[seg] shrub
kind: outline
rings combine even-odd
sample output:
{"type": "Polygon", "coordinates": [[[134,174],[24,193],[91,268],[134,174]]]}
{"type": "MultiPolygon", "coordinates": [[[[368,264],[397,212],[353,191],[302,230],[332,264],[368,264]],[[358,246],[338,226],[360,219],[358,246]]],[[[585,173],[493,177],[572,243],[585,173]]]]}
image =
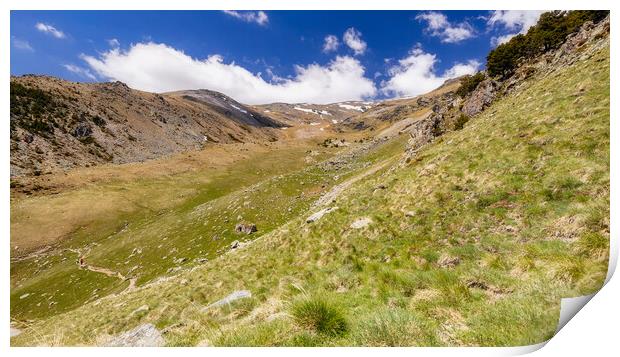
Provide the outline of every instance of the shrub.
{"type": "Polygon", "coordinates": [[[455,92],[458,96],[462,97],[466,96],[475,90],[479,83],[485,79],[485,75],[483,72],[479,72],[472,76],[468,75],[463,78],[460,83],[460,87],[455,92]]]}
{"type": "Polygon", "coordinates": [[[542,14],[537,24],[529,29],[527,33],[515,36],[506,43],[500,45],[489,53],[487,57],[487,72],[491,77],[497,76],[506,77],[512,74],[518,66],[520,62],[539,55],[548,51],[559,47],[566,39],[571,34],[577,31],[587,21],[599,22],[609,14],[609,11],[604,10],[598,11],[583,11],[553,11],[542,14]]]}
{"type": "Polygon", "coordinates": [[[291,312],[297,324],[302,327],[327,336],[340,336],[346,333],[348,328],[343,310],[338,306],[328,301],[324,298],[306,298],[293,304],[291,312]]]}
{"type": "Polygon", "coordinates": [[[106,125],[106,121],[104,119],[97,115],[93,116],[95,117],[92,117],[92,122],[96,125],[100,127],[102,127],[106,125]]]}
{"type": "Polygon", "coordinates": [[[468,122],[470,118],[466,115],[463,113],[461,113],[457,119],[455,123],[455,130],[459,130],[463,129],[464,125],[468,122]]]}

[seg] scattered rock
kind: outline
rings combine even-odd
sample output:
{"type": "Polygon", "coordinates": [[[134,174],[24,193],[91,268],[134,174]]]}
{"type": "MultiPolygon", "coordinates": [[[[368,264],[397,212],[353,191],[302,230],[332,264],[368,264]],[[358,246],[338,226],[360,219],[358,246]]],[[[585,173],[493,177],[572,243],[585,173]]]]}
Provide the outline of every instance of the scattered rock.
{"type": "Polygon", "coordinates": [[[180,258],[174,259],[174,263],[176,264],[180,264],[186,262],[187,260],[187,258],[182,257],[180,258]]]}
{"type": "Polygon", "coordinates": [[[407,211],[406,213],[405,211],[405,216],[408,217],[413,217],[415,216],[415,212],[411,211],[407,211]]]}
{"type": "Polygon", "coordinates": [[[76,138],[84,138],[89,137],[92,133],[92,129],[89,124],[85,123],[79,123],[74,129],[74,133],[73,133],[76,138]]]}
{"type": "Polygon", "coordinates": [[[239,248],[241,243],[237,240],[236,240],[232,242],[230,246],[230,249],[234,249],[239,248]]]}
{"type": "Polygon", "coordinates": [[[28,298],[26,297],[30,296],[30,293],[27,293],[22,295],[18,298],[21,300],[22,299],[28,298]]]}
{"type": "Polygon", "coordinates": [[[34,135],[33,135],[29,133],[25,133],[23,137],[23,141],[29,144],[33,142],[34,140],[34,135]]]}
{"type": "Polygon", "coordinates": [[[334,211],[338,209],[338,207],[332,207],[328,208],[325,208],[313,214],[306,219],[306,223],[311,223],[317,221],[323,217],[324,215],[334,211]]]}
{"type": "Polygon", "coordinates": [[[23,332],[21,330],[11,326],[10,329],[10,337],[14,337],[19,335],[23,332]]]}
{"type": "Polygon", "coordinates": [[[458,257],[452,256],[445,254],[441,256],[437,262],[438,265],[442,268],[451,268],[456,266],[460,264],[460,258],[458,257]]]}
{"type": "Polygon", "coordinates": [[[338,140],[340,139],[329,138],[324,141],[321,145],[328,148],[332,148],[347,147],[351,144],[347,142],[343,139],[338,140]]]}
{"type": "Polygon", "coordinates": [[[257,228],[255,224],[249,223],[238,223],[235,227],[235,232],[240,233],[251,234],[257,231],[257,228]]]}
{"type": "Polygon", "coordinates": [[[364,218],[360,218],[353,222],[350,226],[350,228],[356,229],[360,229],[368,226],[372,221],[371,219],[367,217],[362,217],[364,218]]]}
{"type": "Polygon", "coordinates": [[[233,292],[224,298],[213,303],[205,307],[203,310],[207,310],[214,307],[218,307],[229,304],[237,300],[245,298],[250,298],[252,295],[250,291],[246,290],[241,290],[233,292]]]}
{"type": "Polygon", "coordinates": [[[109,347],[160,347],[164,345],[164,340],[159,330],[152,324],[148,323],[149,324],[143,324],[112,339],[103,345],[109,347]]]}
{"type": "Polygon", "coordinates": [[[140,314],[144,312],[148,312],[149,310],[149,306],[147,305],[143,305],[139,307],[130,314],[130,315],[134,316],[132,315],[140,314]]]}

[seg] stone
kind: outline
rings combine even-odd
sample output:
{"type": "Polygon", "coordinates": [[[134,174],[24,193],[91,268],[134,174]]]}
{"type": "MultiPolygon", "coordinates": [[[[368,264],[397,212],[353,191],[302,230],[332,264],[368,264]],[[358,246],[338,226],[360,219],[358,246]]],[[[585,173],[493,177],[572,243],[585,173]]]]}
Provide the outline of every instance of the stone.
{"type": "Polygon", "coordinates": [[[460,258],[458,257],[452,256],[445,254],[441,256],[437,262],[438,265],[442,268],[451,268],[456,266],[460,264],[460,258]]]}
{"type": "Polygon", "coordinates": [[[238,223],[235,227],[235,232],[240,233],[251,234],[257,231],[257,228],[255,224],[249,223],[238,223]]]}
{"type": "Polygon", "coordinates": [[[144,324],[111,339],[111,340],[104,344],[107,347],[160,347],[164,345],[164,340],[159,330],[152,324],[148,323],[149,324],[144,324]]]}
{"type": "Polygon", "coordinates": [[[84,138],[89,137],[92,133],[92,129],[89,124],[85,123],[79,123],[74,129],[74,136],[78,138],[84,138]]]}
{"type": "Polygon", "coordinates": [[[149,306],[147,305],[142,305],[132,312],[131,315],[140,314],[144,312],[148,312],[149,310],[149,306]]]}
{"type": "Polygon", "coordinates": [[[338,207],[332,207],[328,208],[325,208],[313,214],[306,219],[306,223],[311,223],[317,221],[323,217],[324,215],[334,211],[338,209],[338,207]]]}
{"type": "Polygon", "coordinates": [[[10,337],[14,337],[19,335],[23,332],[19,329],[11,326],[10,329],[10,337]]]}
{"type": "Polygon", "coordinates": [[[230,304],[235,301],[241,299],[246,298],[250,298],[252,295],[250,291],[246,290],[238,290],[240,291],[235,291],[224,298],[217,301],[205,307],[203,310],[207,310],[215,307],[219,307],[230,304]]]}
{"type": "Polygon", "coordinates": [[[360,229],[368,226],[372,221],[371,219],[367,217],[362,217],[364,218],[360,218],[353,222],[350,226],[350,228],[356,229],[360,229]]]}
{"type": "Polygon", "coordinates": [[[230,246],[230,249],[234,249],[239,248],[241,243],[237,240],[236,240],[232,242],[230,246]]]}

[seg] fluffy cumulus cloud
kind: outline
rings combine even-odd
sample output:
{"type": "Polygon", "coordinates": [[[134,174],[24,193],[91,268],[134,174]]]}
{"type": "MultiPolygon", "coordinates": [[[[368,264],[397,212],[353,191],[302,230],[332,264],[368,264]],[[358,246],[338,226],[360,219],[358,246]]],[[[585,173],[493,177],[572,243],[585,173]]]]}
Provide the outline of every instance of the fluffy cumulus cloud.
{"type": "Polygon", "coordinates": [[[355,55],[360,55],[366,52],[367,47],[367,43],[361,39],[362,33],[355,29],[356,28],[351,27],[345,31],[343,37],[343,41],[349,48],[353,50],[355,55]]]}
{"type": "Polygon", "coordinates": [[[479,62],[475,60],[471,60],[464,63],[457,63],[440,75],[435,71],[435,66],[438,60],[435,54],[425,52],[420,48],[415,48],[410,51],[408,56],[400,60],[397,65],[391,67],[388,72],[390,79],[382,83],[382,92],[387,95],[406,96],[416,96],[430,91],[438,87],[449,79],[476,72],[480,66],[479,62]]]}
{"type": "Polygon", "coordinates": [[[323,52],[327,53],[330,52],[337,50],[340,44],[338,39],[336,36],[332,35],[327,35],[324,40],[323,48],[323,52]]]}
{"type": "Polygon", "coordinates": [[[81,77],[87,78],[94,81],[98,79],[93,75],[91,71],[85,68],[72,64],[64,64],[63,67],[70,72],[71,72],[81,77]]]}
{"type": "Polygon", "coordinates": [[[539,10],[500,10],[496,11],[493,11],[489,17],[487,22],[490,27],[502,27],[511,33],[493,37],[491,40],[492,45],[498,45],[506,42],[516,35],[526,33],[530,27],[536,24],[540,16],[545,11],[539,10]]]}
{"type": "Polygon", "coordinates": [[[267,24],[269,20],[267,14],[263,11],[243,11],[227,10],[222,11],[228,15],[246,22],[252,22],[257,24],[263,26],[267,24]]]}
{"type": "Polygon", "coordinates": [[[121,81],[135,89],[157,92],[204,88],[219,91],[247,104],[256,104],[276,102],[297,102],[326,103],[350,100],[359,100],[376,95],[376,89],[373,81],[364,76],[365,69],[357,59],[347,56],[339,56],[324,66],[316,64],[295,67],[295,75],[289,78],[282,78],[277,81],[266,81],[259,74],[255,74],[234,63],[226,63],[220,55],[213,55],[203,59],[193,58],[178,50],[164,44],[148,43],[139,43],[131,46],[126,52],[115,47],[97,57],[82,55],[83,59],[95,73],[104,78],[121,81]]]}
{"type": "Polygon", "coordinates": [[[425,21],[427,25],[426,31],[432,36],[440,38],[441,42],[448,43],[457,43],[470,38],[474,37],[475,33],[472,27],[468,23],[464,22],[456,24],[452,23],[448,20],[447,16],[439,12],[430,11],[419,14],[415,18],[420,21],[425,21]]]}
{"type": "Polygon", "coordinates": [[[35,26],[36,29],[42,32],[50,35],[56,38],[61,39],[65,38],[67,36],[62,31],[55,28],[54,26],[47,24],[39,22],[35,26]]]}

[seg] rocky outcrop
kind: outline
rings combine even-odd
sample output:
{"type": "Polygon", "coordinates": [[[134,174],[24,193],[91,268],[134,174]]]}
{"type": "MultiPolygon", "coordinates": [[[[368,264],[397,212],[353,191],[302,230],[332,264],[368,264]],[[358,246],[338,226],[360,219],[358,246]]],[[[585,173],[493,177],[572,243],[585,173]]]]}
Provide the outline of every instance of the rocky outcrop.
{"type": "Polygon", "coordinates": [[[432,141],[438,134],[438,130],[439,124],[443,116],[437,112],[433,112],[425,118],[414,123],[408,128],[409,136],[410,136],[405,153],[405,162],[408,163],[416,154],[419,149],[432,141]]]}
{"type": "Polygon", "coordinates": [[[497,95],[499,86],[499,83],[491,79],[486,79],[478,84],[475,90],[464,101],[461,111],[468,116],[473,116],[481,112],[490,105],[497,95]]]}
{"type": "Polygon", "coordinates": [[[609,46],[610,19],[609,16],[596,24],[590,21],[584,23],[578,31],[568,36],[565,42],[556,50],[547,52],[539,57],[522,64],[511,77],[507,79],[502,83],[501,94],[507,94],[518,90],[521,84],[534,75],[547,75],[557,70],[573,64],[580,60],[586,59],[605,46],[609,46]]]}

